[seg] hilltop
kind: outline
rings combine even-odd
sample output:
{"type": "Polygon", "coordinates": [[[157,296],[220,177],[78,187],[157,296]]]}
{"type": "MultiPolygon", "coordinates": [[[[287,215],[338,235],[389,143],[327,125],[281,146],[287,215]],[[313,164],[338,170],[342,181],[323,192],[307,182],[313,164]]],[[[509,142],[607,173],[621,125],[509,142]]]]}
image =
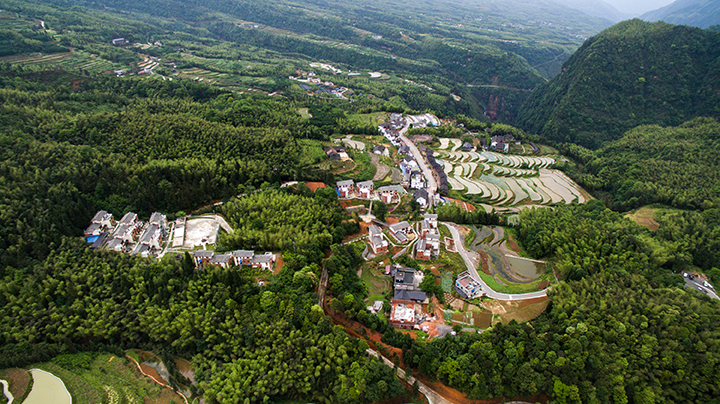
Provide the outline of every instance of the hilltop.
{"type": "Polygon", "coordinates": [[[536,88],[522,107],[518,119],[520,125],[530,131],[539,133],[555,141],[572,142],[595,149],[608,141],[619,138],[624,132],[639,125],[654,124],[674,126],[696,116],[720,116],[720,33],[686,26],[677,26],[661,22],[650,23],[635,19],[622,22],[589,39],[563,66],[563,72],[550,81],[536,88]]]}
{"type": "Polygon", "coordinates": [[[678,0],[669,5],[653,11],[643,14],[640,18],[649,21],[664,21],[669,23],[696,26],[702,28],[709,28],[710,26],[720,24],[720,2],[713,0],[678,0]]]}

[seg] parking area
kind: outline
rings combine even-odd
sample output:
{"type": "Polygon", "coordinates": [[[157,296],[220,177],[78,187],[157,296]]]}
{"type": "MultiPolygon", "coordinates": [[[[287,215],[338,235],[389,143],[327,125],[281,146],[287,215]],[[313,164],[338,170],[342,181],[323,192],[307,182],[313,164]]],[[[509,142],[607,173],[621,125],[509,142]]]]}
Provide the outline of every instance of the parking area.
{"type": "Polygon", "coordinates": [[[216,244],[220,225],[218,221],[213,218],[194,218],[188,220],[186,224],[186,230],[183,248],[192,249],[198,246],[204,246],[210,244],[216,244]]]}

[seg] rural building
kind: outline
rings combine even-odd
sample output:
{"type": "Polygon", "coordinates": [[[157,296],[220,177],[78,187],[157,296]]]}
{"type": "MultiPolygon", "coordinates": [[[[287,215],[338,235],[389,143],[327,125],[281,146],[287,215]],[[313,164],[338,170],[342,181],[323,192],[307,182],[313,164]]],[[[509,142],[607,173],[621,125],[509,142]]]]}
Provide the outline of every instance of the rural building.
{"type": "Polygon", "coordinates": [[[338,194],[340,198],[348,198],[354,195],[354,180],[344,180],[336,182],[336,189],[338,194]]]}
{"type": "Polygon", "coordinates": [[[237,250],[232,252],[233,257],[235,266],[252,266],[252,259],[254,255],[254,251],[250,250],[237,250]]]}
{"type": "Polygon", "coordinates": [[[384,156],[389,157],[389,150],[383,146],[382,145],[378,145],[373,148],[373,153],[375,154],[384,156]]]}
{"type": "Polygon", "coordinates": [[[192,256],[197,267],[201,267],[212,259],[214,252],[207,250],[197,250],[192,252],[192,256]]]}
{"type": "Polygon", "coordinates": [[[483,295],[482,288],[479,282],[472,277],[468,270],[460,274],[459,274],[454,286],[455,290],[457,291],[459,295],[466,299],[471,299],[479,297],[483,295]]]}
{"type": "Polygon", "coordinates": [[[132,212],[127,212],[121,219],[118,223],[121,224],[126,224],[130,225],[134,224],[137,220],[137,214],[136,214],[132,212]]]}
{"type": "Polygon", "coordinates": [[[415,250],[415,259],[422,260],[430,260],[432,257],[432,247],[427,243],[425,239],[421,239],[416,243],[415,250]]]}
{"type": "Polygon", "coordinates": [[[372,313],[376,314],[381,311],[382,311],[384,303],[383,301],[375,300],[371,306],[367,306],[367,310],[372,313]]]}
{"type": "Polygon", "coordinates": [[[385,203],[391,203],[400,199],[400,194],[405,192],[401,186],[397,185],[389,185],[378,188],[378,192],[381,200],[385,203]]]}
{"type": "Polygon", "coordinates": [[[415,305],[399,302],[392,304],[391,313],[389,320],[389,322],[394,328],[411,329],[416,324],[415,305]]]}
{"type": "Polygon", "coordinates": [[[398,154],[406,154],[410,153],[410,150],[408,146],[406,145],[402,145],[404,146],[400,146],[398,150],[398,154]]]}
{"type": "Polygon", "coordinates": [[[364,198],[370,198],[372,194],[374,188],[374,184],[373,181],[365,181],[357,183],[357,190],[359,197],[364,198]]]}
{"type": "Polygon", "coordinates": [[[429,199],[429,195],[427,191],[424,189],[417,189],[414,193],[413,197],[417,202],[420,206],[424,208],[428,206],[429,199]]]}
{"type": "Polygon", "coordinates": [[[475,150],[475,147],[471,144],[468,142],[464,142],[461,147],[461,150],[467,152],[475,150]]]}
{"type": "Polygon", "coordinates": [[[430,233],[425,235],[424,239],[427,245],[433,249],[436,253],[439,253],[440,245],[440,235],[435,233],[430,233]]]}
{"type": "Polygon", "coordinates": [[[112,44],[115,46],[121,46],[125,45],[129,43],[129,41],[124,38],[116,38],[112,40],[112,44]]]}
{"type": "Polygon", "coordinates": [[[124,248],[124,243],[122,239],[118,238],[112,238],[107,244],[104,248],[111,251],[122,252],[124,248]]]}
{"type": "Polygon", "coordinates": [[[220,266],[224,268],[228,268],[231,265],[232,255],[231,253],[226,253],[222,254],[214,254],[210,261],[211,264],[220,266]]]}
{"type": "Polygon", "coordinates": [[[425,187],[425,179],[423,174],[418,170],[412,170],[410,174],[410,188],[415,189],[420,189],[425,187]]]}
{"type": "Polygon", "coordinates": [[[252,261],[252,267],[255,269],[271,270],[275,259],[274,255],[270,252],[266,252],[266,253],[258,255],[254,255],[252,261]]]}
{"type": "Polygon", "coordinates": [[[408,240],[407,236],[413,232],[411,225],[407,221],[403,221],[389,226],[390,231],[393,235],[399,241],[403,243],[407,242],[408,240]]]}
{"type": "Polygon", "coordinates": [[[377,225],[371,224],[368,229],[370,234],[369,236],[370,246],[374,254],[378,255],[386,253],[388,250],[388,241],[384,240],[382,231],[377,225]]]}

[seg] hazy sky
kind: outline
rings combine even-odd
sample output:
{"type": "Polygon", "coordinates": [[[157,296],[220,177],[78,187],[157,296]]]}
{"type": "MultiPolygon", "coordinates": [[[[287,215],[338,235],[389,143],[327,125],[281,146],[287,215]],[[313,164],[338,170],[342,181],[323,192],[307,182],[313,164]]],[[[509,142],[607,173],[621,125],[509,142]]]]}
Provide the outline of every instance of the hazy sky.
{"type": "Polygon", "coordinates": [[[638,16],[646,12],[660,8],[672,3],[675,0],[604,0],[608,3],[612,5],[621,12],[634,16],[638,16]]]}

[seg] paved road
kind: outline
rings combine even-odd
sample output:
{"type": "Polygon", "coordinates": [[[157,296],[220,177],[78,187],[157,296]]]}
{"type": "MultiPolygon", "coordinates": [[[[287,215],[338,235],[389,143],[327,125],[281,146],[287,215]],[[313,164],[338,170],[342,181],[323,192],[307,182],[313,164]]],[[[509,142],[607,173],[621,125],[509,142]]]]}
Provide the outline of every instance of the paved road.
{"type": "Polygon", "coordinates": [[[376,167],[376,172],[373,178],[373,181],[381,181],[390,173],[391,169],[386,165],[382,163],[379,163],[379,155],[373,153],[369,153],[370,158],[372,164],[376,167]]]}
{"type": "MultiPolygon", "coordinates": [[[[427,398],[429,404],[453,404],[453,402],[446,399],[437,393],[419,380],[416,380],[413,376],[406,377],[405,371],[399,367],[397,370],[397,376],[402,379],[407,381],[411,386],[417,381],[419,387],[419,391],[427,398]]],[[[387,366],[394,369],[394,363],[382,355],[371,349],[367,349],[367,353],[380,359],[387,366]]]]}
{"type": "Polygon", "coordinates": [[[3,388],[3,392],[5,396],[7,399],[7,404],[12,404],[14,400],[13,396],[10,392],[8,382],[4,380],[0,380],[0,384],[2,384],[3,388]]]}
{"type": "Polygon", "coordinates": [[[398,133],[403,142],[408,146],[413,156],[417,162],[427,181],[428,185],[426,189],[428,192],[431,203],[434,204],[435,199],[435,195],[437,191],[437,184],[432,172],[427,163],[424,157],[414,143],[408,139],[405,135],[410,125],[406,125],[398,133]]]}
{"type": "Polygon", "coordinates": [[[685,288],[692,288],[702,293],[704,293],[714,299],[720,299],[714,289],[703,285],[703,281],[699,280],[696,276],[693,280],[689,276],[684,278],[685,282],[685,288]]]}
{"type": "Polygon", "coordinates": [[[481,284],[486,296],[499,300],[526,300],[546,296],[547,289],[541,291],[521,294],[512,294],[500,293],[493,290],[485,283],[479,275],[473,262],[468,252],[465,248],[455,223],[442,222],[450,231],[455,241],[456,248],[463,259],[469,271],[475,280],[476,280],[481,284]]]}

